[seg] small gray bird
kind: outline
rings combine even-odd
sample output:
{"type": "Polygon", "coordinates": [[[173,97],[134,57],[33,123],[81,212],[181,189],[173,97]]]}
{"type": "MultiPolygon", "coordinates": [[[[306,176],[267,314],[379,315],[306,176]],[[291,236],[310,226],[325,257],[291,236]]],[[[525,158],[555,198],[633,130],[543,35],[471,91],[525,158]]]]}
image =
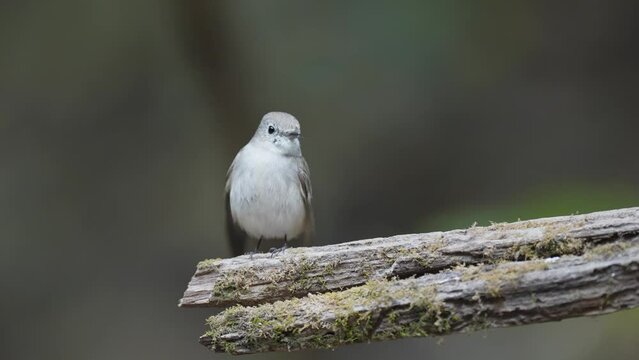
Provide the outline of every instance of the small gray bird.
{"type": "Polygon", "coordinates": [[[241,255],[251,240],[257,242],[255,249],[256,253],[263,239],[284,241],[281,251],[288,246],[288,241],[298,239],[307,245],[310,241],[314,231],[314,220],[311,204],[312,194],[310,176],[308,165],[301,152],[300,139],[301,134],[299,121],[293,116],[283,112],[270,112],[263,117],[253,137],[238,153],[228,171],[225,192],[227,223],[227,231],[232,251],[234,256],[241,255]]]}

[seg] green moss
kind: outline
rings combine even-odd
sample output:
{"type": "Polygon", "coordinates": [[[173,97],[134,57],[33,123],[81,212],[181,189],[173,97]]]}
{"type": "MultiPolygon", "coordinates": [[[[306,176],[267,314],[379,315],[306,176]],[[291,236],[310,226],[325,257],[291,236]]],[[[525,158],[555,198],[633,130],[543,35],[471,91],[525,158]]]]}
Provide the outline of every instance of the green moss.
{"type": "Polygon", "coordinates": [[[633,242],[623,241],[619,241],[610,243],[597,246],[587,250],[584,255],[591,260],[594,257],[608,257],[616,255],[621,253],[633,246],[633,242]]]}
{"type": "Polygon", "coordinates": [[[339,267],[340,263],[340,259],[336,259],[326,265],[323,269],[323,276],[332,276],[335,274],[335,270],[339,267]]]}
{"type": "MultiPolygon", "coordinates": [[[[548,269],[548,264],[542,260],[524,262],[510,265],[512,266],[501,266],[494,269],[494,265],[477,265],[467,267],[461,271],[461,276],[462,280],[467,281],[480,280],[486,282],[487,292],[489,296],[494,298],[501,297],[502,286],[508,284],[514,284],[526,273],[548,269]]],[[[480,300],[479,294],[476,294],[475,300],[480,300]]]]}
{"type": "Polygon", "coordinates": [[[367,262],[362,263],[359,271],[361,276],[365,279],[369,279],[373,277],[374,273],[374,269],[370,262],[366,261],[367,262]]]}
{"type": "Polygon", "coordinates": [[[310,291],[317,291],[326,289],[326,276],[333,273],[336,266],[336,262],[332,262],[326,266],[322,267],[318,265],[316,260],[302,256],[285,263],[282,271],[278,271],[271,279],[274,283],[279,283],[284,282],[288,283],[287,291],[294,295],[304,294],[310,291]]]}
{"type": "Polygon", "coordinates": [[[239,301],[243,295],[248,294],[252,286],[260,285],[265,286],[274,294],[282,293],[283,296],[305,294],[310,291],[326,290],[326,276],[332,275],[339,262],[335,261],[324,267],[317,266],[316,261],[302,255],[286,261],[275,271],[262,272],[260,268],[253,266],[246,266],[222,272],[213,285],[212,296],[218,301],[239,301]]]}
{"type": "Polygon", "coordinates": [[[206,259],[202,261],[200,261],[197,265],[197,271],[200,272],[202,271],[214,269],[218,267],[222,259],[220,258],[217,258],[213,259],[206,259]]]}
{"type": "MultiPolygon", "coordinates": [[[[416,268],[423,269],[425,270],[431,267],[433,260],[436,259],[441,248],[445,245],[443,233],[439,233],[438,238],[432,240],[424,241],[416,247],[400,247],[396,249],[390,249],[383,253],[383,259],[387,266],[392,266],[393,263],[399,260],[403,262],[412,262],[416,268]]],[[[370,276],[366,278],[370,280],[370,276]]]]}
{"type": "Polygon", "coordinates": [[[551,226],[546,229],[542,240],[531,244],[516,246],[506,254],[506,258],[514,260],[525,260],[540,259],[559,256],[570,255],[581,255],[584,251],[585,246],[583,242],[568,235],[568,228],[565,226],[551,226]]]}
{"type": "Polygon", "coordinates": [[[487,329],[491,327],[491,323],[489,322],[487,318],[487,314],[483,312],[478,312],[473,316],[472,320],[468,326],[467,329],[468,332],[472,332],[479,331],[487,329]]]}
{"type": "Polygon", "coordinates": [[[213,287],[212,291],[212,295],[218,299],[231,300],[237,300],[248,291],[250,284],[254,282],[258,279],[256,270],[252,268],[242,268],[237,270],[225,272],[222,276],[218,278],[213,287]]]}
{"type": "Polygon", "coordinates": [[[221,336],[231,333],[241,333],[242,337],[228,351],[237,352],[243,348],[260,349],[264,350],[274,346],[290,349],[309,348],[330,348],[338,344],[412,336],[439,335],[450,332],[451,324],[460,319],[449,312],[436,298],[437,293],[435,287],[405,289],[393,285],[392,281],[379,280],[369,282],[365,285],[340,292],[312,295],[303,307],[300,298],[252,307],[235,306],[218,315],[212,317],[207,321],[209,329],[206,335],[212,337],[213,343],[227,350],[227,342],[221,336]],[[405,305],[396,305],[409,298],[413,301],[410,314],[421,314],[417,320],[403,316],[410,309],[405,305]],[[331,314],[315,313],[313,309],[327,309],[331,309],[331,314]],[[303,314],[294,312],[303,310],[303,314]],[[378,309],[385,309],[380,313],[378,309]]]}
{"type": "Polygon", "coordinates": [[[438,250],[441,245],[432,243],[430,244],[425,244],[419,247],[411,248],[400,248],[398,252],[396,258],[403,258],[407,260],[415,262],[418,266],[424,268],[428,268],[432,262],[432,258],[424,254],[433,253],[438,250]]]}

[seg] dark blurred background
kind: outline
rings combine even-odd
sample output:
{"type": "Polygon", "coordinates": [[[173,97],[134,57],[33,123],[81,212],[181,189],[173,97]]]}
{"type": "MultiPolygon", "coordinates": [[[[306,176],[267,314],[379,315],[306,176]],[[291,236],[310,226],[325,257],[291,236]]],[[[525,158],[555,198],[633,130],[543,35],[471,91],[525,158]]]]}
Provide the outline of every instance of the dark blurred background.
{"type": "MultiPolygon", "coordinates": [[[[235,153],[250,138],[263,113],[273,110],[289,111],[300,119],[304,135],[303,149],[312,171],[318,240],[322,244],[403,233],[451,229],[470,225],[639,205],[639,170],[636,137],[639,130],[638,7],[631,1],[236,1],[66,0],[43,2],[0,1],[0,269],[2,334],[1,359],[203,359],[217,357],[196,342],[212,309],[177,309],[177,304],[198,260],[230,255],[224,236],[223,190],[225,173],[235,153]]],[[[253,358],[287,359],[419,357],[433,359],[637,359],[639,352],[639,310],[605,316],[446,337],[440,345],[437,339],[417,339],[349,346],[330,351],[259,355],[253,358]]]]}

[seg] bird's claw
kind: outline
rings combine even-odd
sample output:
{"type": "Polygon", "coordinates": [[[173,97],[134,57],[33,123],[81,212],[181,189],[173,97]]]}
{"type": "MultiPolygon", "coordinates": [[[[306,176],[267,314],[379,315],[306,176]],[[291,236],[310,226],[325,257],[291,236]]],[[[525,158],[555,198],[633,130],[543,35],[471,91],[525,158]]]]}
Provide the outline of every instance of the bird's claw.
{"type": "Polygon", "coordinates": [[[284,244],[282,247],[278,248],[272,248],[268,251],[271,253],[271,258],[275,256],[275,255],[279,253],[283,253],[288,247],[287,244],[284,244]]]}

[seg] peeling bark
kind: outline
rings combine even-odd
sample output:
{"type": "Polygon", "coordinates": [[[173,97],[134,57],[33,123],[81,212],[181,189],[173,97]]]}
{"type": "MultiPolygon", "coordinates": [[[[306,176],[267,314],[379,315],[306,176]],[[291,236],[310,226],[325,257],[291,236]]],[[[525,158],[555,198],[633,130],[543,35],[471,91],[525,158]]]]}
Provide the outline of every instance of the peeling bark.
{"type": "Polygon", "coordinates": [[[633,236],[589,249],[579,256],[571,255],[543,259],[472,266],[460,266],[434,274],[402,280],[377,280],[343,291],[315,295],[251,307],[236,306],[208,319],[209,331],[199,339],[202,344],[215,351],[242,354],[270,351],[291,351],[303,349],[328,348],[351,343],[423,336],[438,336],[481,329],[555,321],[572,317],[599,315],[639,306],[639,236],[633,236]]]}
{"type": "Polygon", "coordinates": [[[613,242],[639,234],[639,207],[593,213],[497,224],[486,227],[472,227],[468,229],[420,234],[413,234],[363,240],[327,246],[289,249],[274,256],[267,254],[246,255],[228,259],[206,260],[200,263],[179,304],[184,307],[205,306],[227,306],[237,304],[252,305],[305,296],[310,293],[321,293],[342,290],[362,285],[371,280],[409,277],[437,273],[460,264],[467,265],[505,261],[521,261],[567,255],[579,255],[596,246],[613,242]]]}

